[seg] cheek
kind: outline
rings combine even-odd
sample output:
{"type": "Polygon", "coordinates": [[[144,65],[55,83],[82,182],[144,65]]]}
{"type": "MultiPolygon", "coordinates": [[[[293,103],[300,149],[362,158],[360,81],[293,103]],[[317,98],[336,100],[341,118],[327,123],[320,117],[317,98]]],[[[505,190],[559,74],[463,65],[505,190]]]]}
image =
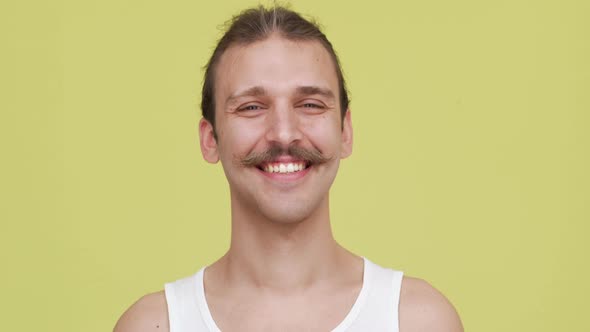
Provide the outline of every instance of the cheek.
{"type": "Polygon", "coordinates": [[[223,151],[224,154],[228,155],[237,155],[242,156],[248,153],[255,148],[256,145],[260,140],[264,132],[264,128],[255,121],[249,121],[252,119],[233,119],[224,123],[222,131],[220,131],[220,137],[222,142],[221,146],[231,147],[231,151],[223,151]]]}
{"type": "Polygon", "coordinates": [[[341,129],[340,125],[328,117],[323,117],[306,122],[304,127],[305,135],[311,142],[315,146],[323,152],[330,152],[339,151],[341,136],[341,129]]]}

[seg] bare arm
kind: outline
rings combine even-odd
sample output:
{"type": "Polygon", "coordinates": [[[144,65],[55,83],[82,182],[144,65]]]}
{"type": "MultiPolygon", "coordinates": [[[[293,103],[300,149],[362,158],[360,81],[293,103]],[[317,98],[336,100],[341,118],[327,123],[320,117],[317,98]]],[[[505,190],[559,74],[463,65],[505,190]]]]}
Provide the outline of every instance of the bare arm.
{"type": "Polygon", "coordinates": [[[452,304],[448,301],[446,297],[427,282],[416,278],[404,277],[402,284],[400,299],[399,315],[400,319],[400,332],[463,332],[464,330],[458,314],[452,304]]]}
{"type": "Polygon", "coordinates": [[[113,332],[169,332],[169,325],[166,300],[163,290],[159,292],[153,293],[144,296],[132,305],[120,318],[114,328],[113,332]]]}

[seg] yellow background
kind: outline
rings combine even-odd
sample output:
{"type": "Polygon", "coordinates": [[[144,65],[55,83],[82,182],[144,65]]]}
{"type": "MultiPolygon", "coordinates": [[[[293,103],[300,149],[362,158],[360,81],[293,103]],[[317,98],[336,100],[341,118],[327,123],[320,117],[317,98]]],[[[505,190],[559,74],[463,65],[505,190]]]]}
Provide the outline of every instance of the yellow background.
{"type": "MultiPolygon", "coordinates": [[[[354,155],[344,162],[332,192],[332,221],[337,240],[353,251],[376,262],[427,279],[456,305],[467,331],[590,331],[589,308],[590,134],[590,1],[551,1],[323,1],[292,1],[294,9],[317,17],[339,53],[351,92],[355,141],[354,155]]],[[[10,1],[0,3],[1,229],[2,331],[110,331],[121,313],[142,294],[162,289],[164,283],[190,274],[225,253],[229,238],[228,189],[220,166],[206,164],[199,155],[197,131],[202,70],[220,33],[219,24],[254,1],[136,0],[66,1],[10,1]]]]}

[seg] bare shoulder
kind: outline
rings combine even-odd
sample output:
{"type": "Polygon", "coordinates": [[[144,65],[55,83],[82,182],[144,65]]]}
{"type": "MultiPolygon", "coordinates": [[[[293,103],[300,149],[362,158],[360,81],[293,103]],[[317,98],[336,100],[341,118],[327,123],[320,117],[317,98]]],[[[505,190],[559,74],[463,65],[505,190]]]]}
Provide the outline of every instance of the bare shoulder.
{"type": "Polygon", "coordinates": [[[408,277],[403,277],[400,299],[399,312],[399,318],[400,332],[417,332],[421,331],[438,332],[464,332],[463,327],[457,311],[445,296],[426,281],[418,278],[408,277]]]}
{"type": "Polygon", "coordinates": [[[120,318],[114,328],[114,332],[169,332],[169,325],[167,308],[167,304],[164,291],[161,291],[149,294],[142,297],[127,309],[120,318]]]}

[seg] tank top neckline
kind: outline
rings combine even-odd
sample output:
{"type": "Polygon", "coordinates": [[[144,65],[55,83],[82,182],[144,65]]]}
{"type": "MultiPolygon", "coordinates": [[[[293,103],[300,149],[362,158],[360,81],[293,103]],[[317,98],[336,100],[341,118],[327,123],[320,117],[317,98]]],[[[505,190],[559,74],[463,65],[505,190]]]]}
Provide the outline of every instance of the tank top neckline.
{"type": "MultiPolygon", "coordinates": [[[[363,261],[363,280],[361,289],[352,307],[344,318],[331,332],[343,332],[354,322],[365,303],[371,286],[371,277],[372,271],[371,266],[371,262],[362,255],[363,261]]],[[[203,278],[206,267],[202,267],[196,274],[196,297],[201,316],[207,327],[210,332],[221,332],[221,331],[215,322],[210,311],[205,295],[203,278]]]]}

